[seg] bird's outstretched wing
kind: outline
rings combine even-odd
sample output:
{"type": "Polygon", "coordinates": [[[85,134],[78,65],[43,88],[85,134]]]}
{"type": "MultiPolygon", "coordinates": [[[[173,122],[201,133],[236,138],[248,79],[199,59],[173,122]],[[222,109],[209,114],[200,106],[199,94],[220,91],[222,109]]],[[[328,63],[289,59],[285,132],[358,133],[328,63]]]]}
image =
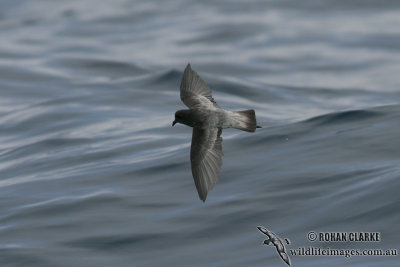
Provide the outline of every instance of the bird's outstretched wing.
{"type": "Polygon", "coordinates": [[[222,158],[223,154],[222,147],[222,138],[221,136],[222,130],[217,128],[205,129],[194,127],[193,131],[191,149],[191,163],[192,173],[199,196],[201,200],[205,201],[208,193],[214,186],[218,179],[218,177],[222,164],[222,158]]]}
{"type": "Polygon", "coordinates": [[[188,64],[184,71],[180,87],[180,97],[184,104],[190,108],[201,107],[209,107],[216,106],[218,107],[214,99],[213,99],[211,90],[199,75],[191,68],[190,64],[188,64]]]}
{"type": "Polygon", "coordinates": [[[269,237],[269,238],[273,238],[275,237],[272,232],[269,231],[265,228],[261,226],[257,226],[258,230],[269,237]]]}
{"type": "Polygon", "coordinates": [[[286,254],[286,250],[285,252],[278,252],[278,253],[284,262],[285,262],[290,266],[291,266],[291,262],[289,257],[287,253],[286,254]]]}

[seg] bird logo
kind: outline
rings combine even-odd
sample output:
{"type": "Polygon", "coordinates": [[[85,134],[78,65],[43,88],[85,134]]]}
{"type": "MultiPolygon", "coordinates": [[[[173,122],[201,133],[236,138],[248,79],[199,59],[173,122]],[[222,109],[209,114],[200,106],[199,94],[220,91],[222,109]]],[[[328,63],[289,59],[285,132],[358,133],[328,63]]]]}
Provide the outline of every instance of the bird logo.
{"type": "MultiPolygon", "coordinates": [[[[277,252],[284,262],[286,262],[290,267],[291,263],[291,262],[284,245],[281,239],[274,233],[261,226],[257,226],[258,230],[267,236],[269,237],[265,241],[264,239],[263,244],[272,246],[272,245],[276,247],[277,252]]],[[[285,239],[286,242],[289,246],[290,242],[288,239],[287,239],[285,239]]]]}

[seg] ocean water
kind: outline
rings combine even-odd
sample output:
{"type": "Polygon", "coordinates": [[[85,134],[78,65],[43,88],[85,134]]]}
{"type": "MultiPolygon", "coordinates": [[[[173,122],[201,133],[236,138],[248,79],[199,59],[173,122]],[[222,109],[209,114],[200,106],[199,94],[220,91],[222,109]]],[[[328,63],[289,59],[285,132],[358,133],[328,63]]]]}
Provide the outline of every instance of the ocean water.
{"type": "MultiPolygon", "coordinates": [[[[0,266],[286,266],[273,248],[261,244],[265,238],[255,227],[260,225],[289,240],[286,249],[317,247],[337,249],[399,249],[400,215],[400,1],[290,1],[286,0],[264,1],[132,1],[124,0],[22,1],[1,0],[0,8],[0,266]],[[171,126],[175,110],[185,108],[179,97],[179,85],[183,70],[189,61],[212,89],[215,99],[221,107],[231,110],[254,108],[261,128],[252,134],[232,129],[223,130],[224,161],[218,182],[204,203],[199,200],[191,174],[189,155],[192,129],[182,125],[171,126]],[[381,242],[310,242],[306,237],[311,232],[380,232],[381,242]]],[[[399,256],[296,256],[289,254],[293,266],[398,266],[399,256]]]]}

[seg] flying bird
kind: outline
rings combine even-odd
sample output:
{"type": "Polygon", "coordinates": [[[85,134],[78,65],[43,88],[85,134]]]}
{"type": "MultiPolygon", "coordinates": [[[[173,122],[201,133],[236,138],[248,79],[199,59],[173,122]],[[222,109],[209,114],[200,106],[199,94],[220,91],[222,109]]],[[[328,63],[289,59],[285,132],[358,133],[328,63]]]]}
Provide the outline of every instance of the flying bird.
{"type": "MultiPolygon", "coordinates": [[[[290,259],[287,253],[284,245],[280,238],[274,233],[270,231],[263,227],[259,226],[257,227],[259,231],[268,236],[268,239],[264,240],[263,243],[263,244],[276,246],[275,247],[278,253],[284,262],[285,262],[290,266],[291,264],[290,259]]],[[[288,244],[290,244],[289,243],[288,239],[285,239],[288,244]]]]}
{"type": "Polygon", "coordinates": [[[255,112],[253,109],[241,111],[228,111],[219,107],[213,97],[211,90],[199,75],[188,64],[184,71],[180,87],[180,97],[183,102],[189,109],[180,110],[176,111],[174,120],[172,126],[178,123],[184,124],[193,128],[190,157],[192,173],[197,191],[200,199],[204,202],[208,193],[214,186],[217,181],[222,164],[222,158],[223,154],[222,147],[222,129],[229,128],[234,128],[249,132],[255,132],[256,128],[262,128],[257,126],[255,112]]]}

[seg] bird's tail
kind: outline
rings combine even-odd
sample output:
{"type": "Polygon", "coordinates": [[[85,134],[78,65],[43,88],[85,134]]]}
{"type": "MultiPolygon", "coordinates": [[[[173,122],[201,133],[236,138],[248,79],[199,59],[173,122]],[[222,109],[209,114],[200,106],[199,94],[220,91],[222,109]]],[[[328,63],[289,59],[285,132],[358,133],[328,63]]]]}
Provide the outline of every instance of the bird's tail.
{"type": "Polygon", "coordinates": [[[234,122],[234,123],[232,127],[238,129],[249,132],[255,132],[256,128],[261,128],[261,126],[257,126],[255,111],[252,109],[248,110],[240,111],[233,112],[234,122]]]}

